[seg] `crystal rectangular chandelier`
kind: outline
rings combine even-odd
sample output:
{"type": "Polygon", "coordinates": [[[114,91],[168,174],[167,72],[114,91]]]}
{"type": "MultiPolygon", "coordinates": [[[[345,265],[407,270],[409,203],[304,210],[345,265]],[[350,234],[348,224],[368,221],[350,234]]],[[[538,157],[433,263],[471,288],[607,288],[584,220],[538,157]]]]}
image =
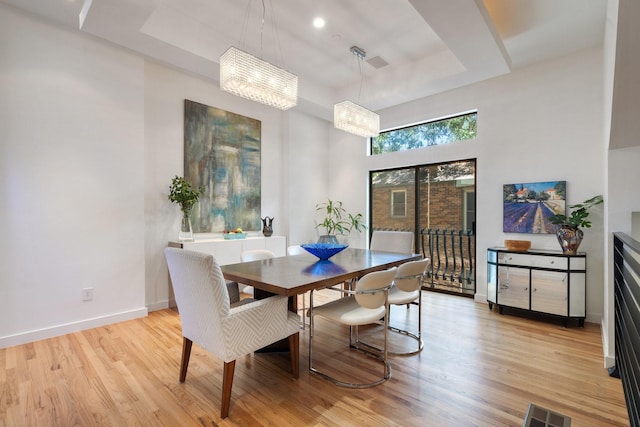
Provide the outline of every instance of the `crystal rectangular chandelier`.
{"type": "Polygon", "coordinates": [[[350,101],[344,101],[334,105],[334,127],[359,136],[366,137],[373,137],[379,135],[379,115],[361,106],[350,101]]]}
{"type": "MultiPolygon", "coordinates": [[[[379,135],[380,121],[379,115],[351,101],[344,101],[334,105],[334,127],[359,136],[366,137],[374,137],[379,135]]],[[[352,46],[349,51],[357,58],[361,77],[360,85],[360,89],[358,97],[358,103],[363,87],[364,77],[362,69],[362,62],[366,55],[364,50],[356,46],[352,46]]]]}
{"type": "Polygon", "coordinates": [[[234,47],[230,47],[220,58],[220,85],[221,89],[244,98],[262,103],[283,110],[287,110],[297,104],[297,96],[298,76],[234,47]]]}

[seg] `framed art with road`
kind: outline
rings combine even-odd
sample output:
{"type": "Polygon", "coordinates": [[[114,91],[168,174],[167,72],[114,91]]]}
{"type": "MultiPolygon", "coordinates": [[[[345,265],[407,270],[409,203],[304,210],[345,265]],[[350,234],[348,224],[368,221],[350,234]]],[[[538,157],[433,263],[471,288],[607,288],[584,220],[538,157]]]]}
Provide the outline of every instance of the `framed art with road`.
{"type": "Polygon", "coordinates": [[[543,182],[508,184],[503,185],[503,231],[513,233],[555,234],[557,226],[548,221],[550,216],[560,213],[566,213],[566,181],[547,181],[543,182]]]}

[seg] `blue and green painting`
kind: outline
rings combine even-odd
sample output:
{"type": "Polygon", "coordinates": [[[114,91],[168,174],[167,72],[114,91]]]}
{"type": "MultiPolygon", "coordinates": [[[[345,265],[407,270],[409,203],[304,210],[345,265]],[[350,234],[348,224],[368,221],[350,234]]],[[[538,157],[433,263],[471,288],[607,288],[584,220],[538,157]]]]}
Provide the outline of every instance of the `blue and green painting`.
{"type": "Polygon", "coordinates": [[[245,230],[261,230],[261,121],[185,99],[184,110],[184,178],[195,187],[203,186],[205,190],[191,214],[192,227],[195,233],[216,233],[239,228],[245,230]]]}

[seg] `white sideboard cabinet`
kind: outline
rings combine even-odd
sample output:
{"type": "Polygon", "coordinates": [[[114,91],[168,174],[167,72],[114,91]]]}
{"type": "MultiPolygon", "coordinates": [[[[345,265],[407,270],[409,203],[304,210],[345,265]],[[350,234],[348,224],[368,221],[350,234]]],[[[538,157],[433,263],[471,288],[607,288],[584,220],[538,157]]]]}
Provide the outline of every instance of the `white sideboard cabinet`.
{"type": "Polygon", "coordinates": [[[559,251],[531,250],[527,252],[516,252],[501,248],[489,248],[487,255],[488,266],[487,275],[488,280],[487,299],[491,310],[495,303],[501,315],[505,306],[540,313],[555,315],[562,317],[562,323],[565,327],[569,319],[578,319],[579,326],[583,327],[586,314],[586,254],[566,255],[559,251]]]}
{"type": "Polygon", "coordinates": [[[232,239],[228,240],[220,238],[197,239],[192,242],[177,242],[173,241],[169,242],[169,247],[176,247],[205,253],[213,255],[219,265],[227,265],[241,262],[240,254],[244,251],[258,249],[267,249],[273,252],[276,257],[286,256],[286,238],[283,236],[273,236],[269,237],[257,236],[249,236],[244,239],[232,239]]]}

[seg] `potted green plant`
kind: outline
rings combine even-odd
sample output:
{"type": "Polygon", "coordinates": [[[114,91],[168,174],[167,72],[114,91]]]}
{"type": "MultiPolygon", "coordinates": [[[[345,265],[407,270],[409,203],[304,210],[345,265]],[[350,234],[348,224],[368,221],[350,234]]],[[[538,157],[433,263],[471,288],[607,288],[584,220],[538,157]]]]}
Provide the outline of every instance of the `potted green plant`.
{"type": "Polygon", "coordinates": [[[176,175],[172,180],[170,185],[168,199],[173,202],[179,205],[182,212],[181,227],[180,226],[179,239],[181,241],[193,241],[193,233],[190,218],[190,214],[193,207],[198,201],[200,196],[204,191],[204,187],[202,186],[197,189],[193,188],[190,183],[183,178],[176,175]]]}
{"type": "Polygon", "coordinates": [[[550,222],[558,226],[556,233],[559,242],[562,248],[563,253],[573,255],[576,253],[584,235],[583,231],[579,228],[591,228],[591,221],[586,218],[589,216],[589,211],[592,207],[603,203],[604,200],[602,195],[597,195],[578,204],[569,206],[571,210],[569,216],[562,214],[556,214],[549,217],[550,222]]]}
{"type": "Polygon", "coordinates": [[[363,221],[363,215],[359,213],[357,214],[352,214],[346,211],[341,201],[334,201],[328,198],[328,202],[316,204],[316,211],[320,211],[324,213],[323,221],[316,225],[316,228],[323,228],[327,234],[320,236],[319,243],[338,243],[336,235],[342,235],[349,234],[352,230],[361,231],[367,228],[363,221]]]}

